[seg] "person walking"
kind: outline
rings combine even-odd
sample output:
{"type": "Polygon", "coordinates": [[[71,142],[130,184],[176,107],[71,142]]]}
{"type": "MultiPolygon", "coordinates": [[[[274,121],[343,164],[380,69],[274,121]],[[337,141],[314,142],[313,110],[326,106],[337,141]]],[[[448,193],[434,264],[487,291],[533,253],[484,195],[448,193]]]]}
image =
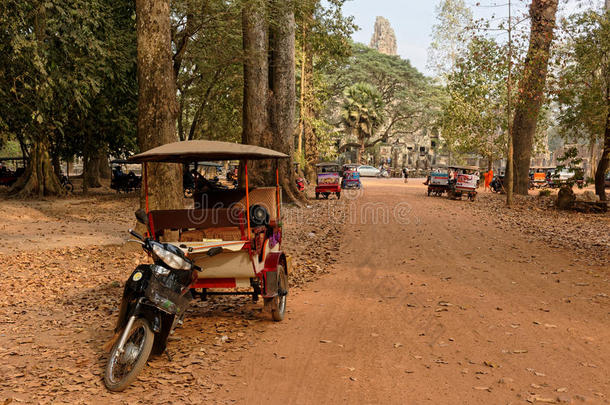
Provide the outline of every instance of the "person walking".
{"type": "Polygon", "coordinates": [[[403,171],[404,183],[406,184],[408,181],[408,170],[405,166],[402,171],[403,171]]]}

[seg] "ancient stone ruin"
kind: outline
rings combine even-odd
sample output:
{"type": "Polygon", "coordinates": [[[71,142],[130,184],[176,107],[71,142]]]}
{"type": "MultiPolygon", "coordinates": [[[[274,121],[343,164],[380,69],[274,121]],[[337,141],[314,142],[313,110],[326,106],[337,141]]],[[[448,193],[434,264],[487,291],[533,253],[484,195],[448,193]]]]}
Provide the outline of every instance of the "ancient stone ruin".
{"type": "Polygon", "coordinates": [[[370,43],[370,47],[375,49],[384,54],[391,55],[397,55],[397,42],[395,33],[389,22],[385,17],[378,16],[375,23],[373,36],[370,43]]]}

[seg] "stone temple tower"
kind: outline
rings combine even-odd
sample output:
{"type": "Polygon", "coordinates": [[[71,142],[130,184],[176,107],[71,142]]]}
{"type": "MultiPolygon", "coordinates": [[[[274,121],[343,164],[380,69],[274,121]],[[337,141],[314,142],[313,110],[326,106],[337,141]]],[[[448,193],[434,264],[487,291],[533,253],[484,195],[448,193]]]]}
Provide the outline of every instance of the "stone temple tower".
{"type": "Polygon", "coordinates": [[[384,17],[378,16],[375,23],[373,36],[370,43],[370,47],[375,49],[382,53],[389,55],[397,55],[397,42],[395,33],[388,20],[384,17]]]}

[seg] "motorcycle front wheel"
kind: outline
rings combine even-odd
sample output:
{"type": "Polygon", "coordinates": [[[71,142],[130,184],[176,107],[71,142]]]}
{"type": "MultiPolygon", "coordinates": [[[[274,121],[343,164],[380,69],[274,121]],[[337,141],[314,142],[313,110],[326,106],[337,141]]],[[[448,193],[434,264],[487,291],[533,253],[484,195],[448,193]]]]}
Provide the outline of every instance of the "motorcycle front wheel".
{"type": "Polygon", "coordinates": [[[114,345],[109,357],[104,378],[105,385],[111,391],[122,391],[134,381],[139,373],[145,366],[152,349],[154,340],[154,334],[148,321],[142,318],[138,318],[133,324],[126,340],[122,353],[119,352],[118,347],[120,339],[114,345]]]}

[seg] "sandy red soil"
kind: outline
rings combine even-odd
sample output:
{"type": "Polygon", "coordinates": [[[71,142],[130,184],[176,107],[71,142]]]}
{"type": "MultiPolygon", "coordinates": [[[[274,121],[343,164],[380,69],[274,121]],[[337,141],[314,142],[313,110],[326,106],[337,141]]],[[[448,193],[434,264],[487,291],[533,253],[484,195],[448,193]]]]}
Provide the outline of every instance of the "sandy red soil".
{"type": "MultiPolygon", "coordinates": [[[[484,194],[475,203],[427,197],[420,182],[366,179],[363,193],[356,198],[313,202],[314,217],[287,210],[287,231],[294,239],[284,247],[293,251],[303,269],[318,257],[319,277],[291,291],[287,318],[282,323],[271,323],[258,305],[243,299],[225,299],[196,304],[170,344],[171,362],[164,356],[153,359],[133,387],[118,395],[106,392],[100,379],[106,357],[100,347],[110,336],[122,283],[136,262],[144,259],[134,248],[99,244],[114,243],[110,234],[131,224],[107,223],[97,228],[95,247],[84,248],[90,239],[78,241],[79,246],[44,251],[44,242],[18,252],[0,249],[0,264],[6,276],[0,281],[0,375],[0,401],[43,403],[184,403],[297,404],[343,403],[442,404],[610,403],[610,222],[607,216],[550,212],[536,207],[505,213],[497,196],[484,194]],[[553,242],[549,228],[560,222],[569,230],[554,229],[559,240],[553,242]],[[308,248],[317,253],[321,244],[339,244],[316,255],[307,255],[308,248]],[[595,241],[590,243],[568,236],[580,232],[595,241]],[[338,223],[337,212],[345,214],[338,223]]],[[[0,228],[15,230],[19,223],[0,219],[0,228]]],[[[37,210],[48,217],[49,207],[37,210]]]]}

